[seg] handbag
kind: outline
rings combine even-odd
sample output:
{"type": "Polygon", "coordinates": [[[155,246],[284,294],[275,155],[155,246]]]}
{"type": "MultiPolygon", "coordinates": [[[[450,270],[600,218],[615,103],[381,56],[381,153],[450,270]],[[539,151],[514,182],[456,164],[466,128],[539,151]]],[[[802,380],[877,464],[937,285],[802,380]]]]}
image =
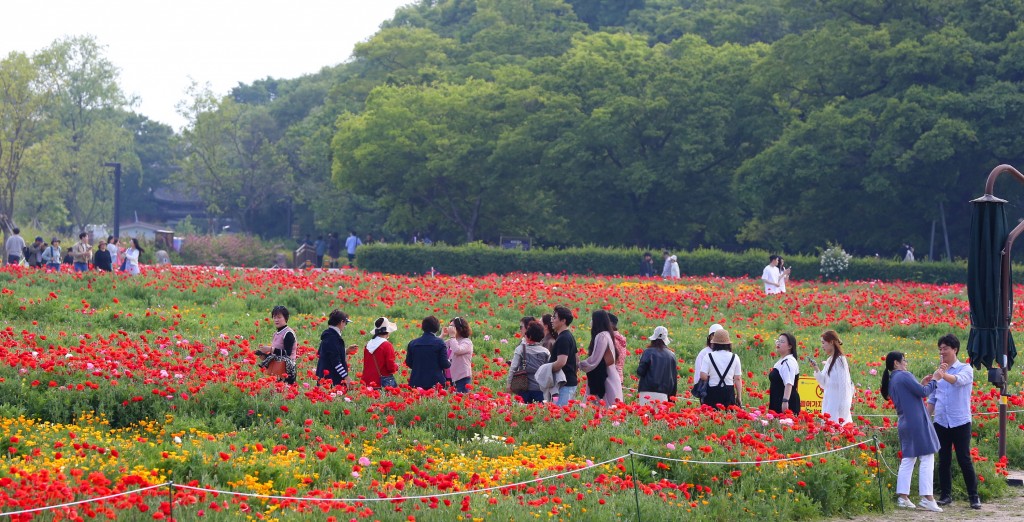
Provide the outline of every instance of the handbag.
{"type": "Polygon", "coordinates": [[[269,362],[266,368],[267,374],[277,377],[286,376],[287,374],[287,363],[283,360],[274,360],[269,362]]]}
{"type": "Polygon", "coordinates": [[[693,386],[690,393],[695,398],[703,400],[707,396],[709,388],[708,381],[699,379],[693,386]]]}
{"type": "Polygon", "coordinates": [[[381,388],[394,387],[398,387],[397,381],[393,375],[388,375],[386,376],[380,375],[380,370],[379,365],[372,353],[371,352],[370,356],[373,361],[378,373],[380,386],[381,388]]]}
{"type": "Polygon", "coordinates": [[[514,393],[523,393],[529,390],[529,373],[526,368],[526,360],[525,347],[521,359],[521,363],[519,368],[513,372],[510,380],[509,387],[510,391],[514,393]]]}

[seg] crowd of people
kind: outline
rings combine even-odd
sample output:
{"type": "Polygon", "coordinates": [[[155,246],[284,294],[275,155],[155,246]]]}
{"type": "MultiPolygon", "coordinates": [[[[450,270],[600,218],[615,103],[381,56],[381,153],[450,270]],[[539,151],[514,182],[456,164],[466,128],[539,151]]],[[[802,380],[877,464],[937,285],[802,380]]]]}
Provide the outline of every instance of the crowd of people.
{"type": "Polygon", "coordinates": [[[77,272],[86,272],[92,270],[111,272],[116,270],[135,275],[140,273],[139,257],[144,251],[136,238],[131,238],[128,248],[122,248],[117,237],[108,236],[106,240],[100,239],[95,246],[91,245],[89,235],[84,232],[80,233],[77,242],[67,251],[63,250],[60,237],[54,237],[47,244],[42,237],[36,237],[33,243],[27,243],[21,235],[19,228],[15,227],[5,243],[8,264],[13,265],[23,264],[30,267],[41,268],[57,271],[70,270],[77,272]]]}
{"type": "MultiPolygon", "coordinates": [[[[978,482],[970,456],[971,428],[970,398],[973,385],[973,367],[958,360],[960,341],[950,333],[937,341],[941,365],[919,382],[907,369],[907,360],[900,351],[887,354],[880,390],[885,399],[891,398],[899,417],[898,430],[902,455],[897,484],[898,506],[936,511],[952,502],[951,466],[954,449],[972,508],[981,509],[978,482]],[[913,468],[920,461],[919,504],[908,499],[913,468]],[[934,453],[939,455],[939,499],[933,496],[934,453]]],[[[576,399],[580,372],[587,375],[584,401],[602,407],[615,407],[623,402],[623,362],[628,353],[625,339],[618,331],[616,317],[602,308],[591,313],[590,338],[584,359],[569,328],[575,319],[568,307],[558,306],[540,318],[525,316],[519,322],[520,343],[513,349],[504,388],[525,403],[549,402],[563,407],[576,399]]],[[[421,320],[421,335],[407,343],[404,365],[409,368],[408,385],[420,389],[449,388],[460,394],[473,389],[473,349],[471,325],[462,317],[453,317],[443,330],[437,317],[429,316],[421,320]]],[[[343,311],[335,310],[328,315],[328,328],[322,332],[318,349],[317,378],[334,386],[360,385],[383,390],[397,386],[398,362],[390,336],[398,327],[385,316],[375,319],[371,336],[362,349],[362,369],[357,382],[347,359],[359,352],[359,345],[346,345],[342,334],[350,319],[343,311]]],[[[713,324],[694,362],[692,394],[704,405],[719,410],[742,406],[743,376],[742,361],[734,351],[730,333],[719,324],[713,324]]],[[[841,425],[849,423],[855,390],[841,338],[835,330],[825,330],[819,337],[823,361],[806,358],[823,393],[821,411],[823,418],[841,425]]],[[[664,325],[655,327],[636,367],[640,405],[680,400],[678,357],[669,347],[671,340],[664,325]]],[[[768,411],[782,416],[801,413],[799,345],[792,333],[782,332],[774,342],[777,359],[769,374],[768,411]]],[[[260,365],[286,382],[295,383],[296,339],[288,324],[289,311],[280,305],[270,312],[276,329],[270,345],[259,347],[260,365]]]]}

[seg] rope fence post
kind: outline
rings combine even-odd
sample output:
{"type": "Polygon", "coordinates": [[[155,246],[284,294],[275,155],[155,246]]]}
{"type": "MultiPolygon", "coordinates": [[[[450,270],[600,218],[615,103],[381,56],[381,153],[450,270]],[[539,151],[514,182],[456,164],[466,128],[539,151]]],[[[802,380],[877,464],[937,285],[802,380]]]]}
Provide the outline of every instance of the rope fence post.
{"type": "Polygon", "coordinates": [[[638,482],[635,465],[634,451],[631,448],[628,453],[630,458],[630,467],[632,478],[634,493],[636,508],[638,522],[642,522],[638,491],[638,482]]]}
{"type": "Polygon", "coordinates": [[[169,519],[173,521],[173,513],[174,491],[174,483],[171,479],[167,483],[167,487],[169,499],[169,519]]]}
{"type": "Polygon", "coordinates": [[[879,505],[882,513],[885,514],[883,488],[882,478],[880,472],[881,457],[880,452],[879,443],[876,435],[873,435],[872,438],[874,443],[873,445],[876,463],[876,478],[878,483],[879,493],[879,505]]]}

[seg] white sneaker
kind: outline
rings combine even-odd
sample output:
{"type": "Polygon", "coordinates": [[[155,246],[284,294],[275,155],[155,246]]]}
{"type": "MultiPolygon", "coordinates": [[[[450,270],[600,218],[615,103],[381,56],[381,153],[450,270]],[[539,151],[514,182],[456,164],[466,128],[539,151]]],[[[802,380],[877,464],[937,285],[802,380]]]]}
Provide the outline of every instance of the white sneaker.
{"type": "Polygon", "coordinates": [[[930,511],[935,512],[942,512],[943,510],[934,500],[920,499],[918,504],[920,508],[930,511]]]}
{"type": "Polygon", "coordinates": [[[897,497],[896,505],[899,507],[912,509],[916,509],[917,506],[911,501],[907,498],[901,497],[897,497]]]}

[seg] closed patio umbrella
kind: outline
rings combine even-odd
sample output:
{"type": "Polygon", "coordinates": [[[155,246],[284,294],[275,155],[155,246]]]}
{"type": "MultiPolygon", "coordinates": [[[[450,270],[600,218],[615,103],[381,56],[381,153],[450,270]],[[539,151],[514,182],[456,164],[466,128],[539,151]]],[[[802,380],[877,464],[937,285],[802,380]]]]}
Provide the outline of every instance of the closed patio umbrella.
{"type": "Polygon", "coordinates": [[[1004,310],[1002,306],[1004,298],[1012,304],[1012,286],[1007,285],[1009,295],[1003,296],[1002,279],[1003,275],[1002,254],[1007,238],[1008,232],[1005,215],[1005,200],[987,194],[972,201],[971,247],[969,253],[967,287],[969,302],[971,325],[967,348],[971,363],[975,368],[999,366],[1004,366],[1002,361],[1004,334],[1008,337],[1006,369],[1011,369],[1017,350],[1008,329],[1009,323],[1002,315],[1007,310],[1012,310],[1012,306],[1004,310]]]}

